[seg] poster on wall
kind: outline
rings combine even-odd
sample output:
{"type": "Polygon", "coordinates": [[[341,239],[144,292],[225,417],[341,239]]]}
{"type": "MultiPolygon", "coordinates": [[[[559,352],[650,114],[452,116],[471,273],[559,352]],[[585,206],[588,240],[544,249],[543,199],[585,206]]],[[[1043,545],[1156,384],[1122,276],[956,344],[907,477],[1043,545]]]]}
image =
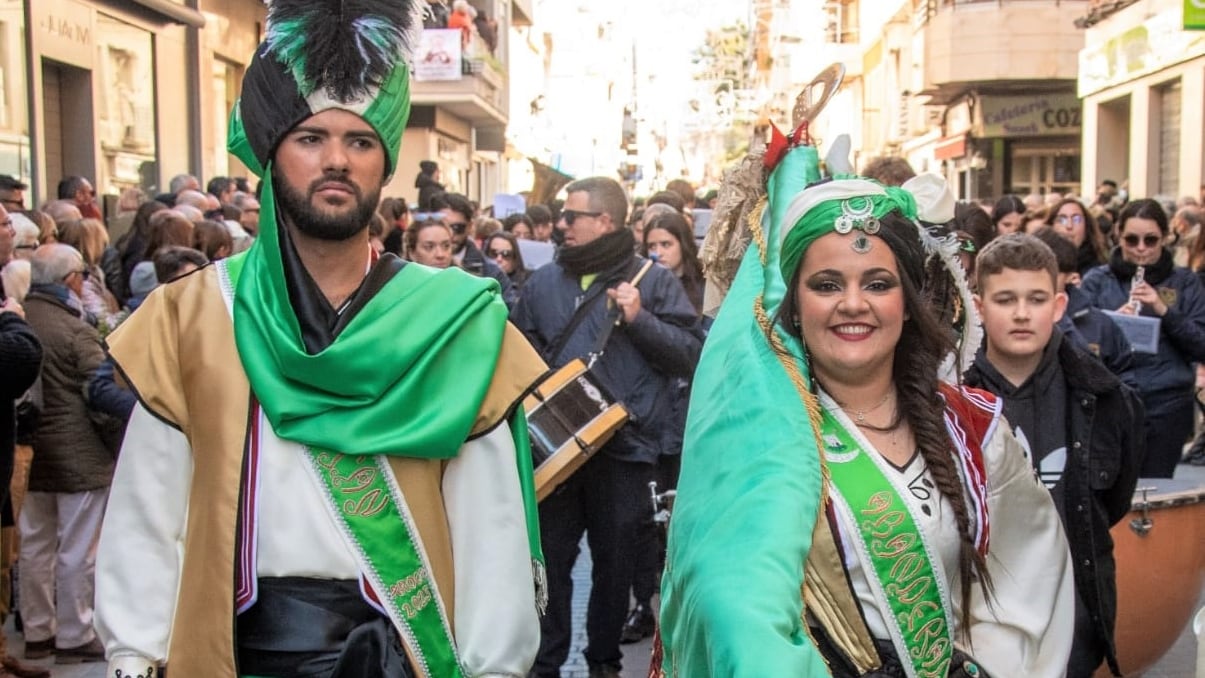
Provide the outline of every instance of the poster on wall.
{"type": "Polygon", "coordinates": [[[445,81],[461,79],[462,35],[460,29],[424,29],[415,55],[414,70],[414,80],[419,81],[445,81]]]}

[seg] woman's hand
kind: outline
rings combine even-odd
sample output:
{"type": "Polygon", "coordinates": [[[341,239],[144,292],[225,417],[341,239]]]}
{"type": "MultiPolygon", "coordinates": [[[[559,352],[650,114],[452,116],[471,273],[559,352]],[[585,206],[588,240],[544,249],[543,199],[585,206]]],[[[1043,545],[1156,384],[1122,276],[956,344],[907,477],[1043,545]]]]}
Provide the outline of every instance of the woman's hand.
{"type": "Polygon", "coordinates": [[[1145,306],[1150,307],[1157,316],[1161,317],[1166,314],[1168,308],[1161,298],[1157,291],[1145,281],[1132,289],[1131,294],[1131,299],[1141,302],[1145,306]]]}

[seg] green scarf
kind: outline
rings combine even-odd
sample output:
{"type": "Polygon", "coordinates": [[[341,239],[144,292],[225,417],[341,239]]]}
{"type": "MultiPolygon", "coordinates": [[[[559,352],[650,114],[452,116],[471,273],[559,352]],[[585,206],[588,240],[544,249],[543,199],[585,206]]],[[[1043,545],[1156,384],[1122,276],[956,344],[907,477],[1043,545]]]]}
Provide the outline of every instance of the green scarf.
{"type": "Polygon", "coordinates": [[[366,454],[381,454],[444,459],[454,457],[469,434],[494,373],[508,314],[495,280],[471,276],[456,269],[437,271],[417,265],[406,266],[367,303],[327,349],[313,355],[306,352],[288,295],[279,245],[271,179],[265,179],[259,237],[249,251],[229,263],[236,285],[234,305],[235,338],[244,370],[267,417],[280,437],[318,448],[366,454]]]}
{"type": "Polygon", "coordinates": [[[772,344],[765,329],[782,300],[785,287],[780,272],[781,197],[787,199],[819,177],[816,148],[803,145],[790,150],[771,176],[769,205],[707,340],[693,384],[680,479],[670,530],[660,618],[666,675],[700,677],[826,676],[829,670],[804,629],[801,588],[814,525],[822,507],[823,483],[819,450],[806,398],[808,373],[801,342],[774,328],[772,344]]]}
{"type": "MultiPolygon", "coordinates": [[[[236,345],[251,388],[278,436],[315,448],[362,454],[378,454],[445,459],[454,457],[469,436],[492,379],[500,354],[508,313],[495,280],[472,276],[457,269],[436,270],[408,264],[367,303],[328,347],[314,356],[306,352],[284,280],[270,164],[265,175],[259,237],[250,249],[226,261],[234,287],[234,324],[236,345]]],[[[537,579],[542,579],[542,562],[530,450],[520,407],[510,421],[526,510],[530,546],[537,579]]]]}

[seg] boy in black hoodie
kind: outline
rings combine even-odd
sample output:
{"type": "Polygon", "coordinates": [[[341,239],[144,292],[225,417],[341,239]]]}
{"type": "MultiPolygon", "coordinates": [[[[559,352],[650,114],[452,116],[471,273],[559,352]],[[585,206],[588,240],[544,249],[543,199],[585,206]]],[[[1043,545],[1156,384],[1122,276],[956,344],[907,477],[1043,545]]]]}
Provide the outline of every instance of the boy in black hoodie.
{"type": "Polygon", "coordinates": [[[1003,398],[1005,415],[1042,481],[1050,490],[1065,527],[1075,566],[1077,601],[1075,635],[1067,675],[1071,678],[1090,677],[1104,659],[1115,676],[1121,674],[1116,661],[1113,633],[1116,611],[1115,561],[1109,529],[1129,511],[1143,451],[1142,406],[1138,397],[1099,361],[1062,335],[1056,326],[1066,308],[1067,298],[1057,285],[1058,268],[1052,249],[1034,236],[1017,233],[998,238],[981,251],[976,262],[978,290],[975,300],[983,321],[986,340],[966,378],[966,383],[992,392],[1003,398]]]}

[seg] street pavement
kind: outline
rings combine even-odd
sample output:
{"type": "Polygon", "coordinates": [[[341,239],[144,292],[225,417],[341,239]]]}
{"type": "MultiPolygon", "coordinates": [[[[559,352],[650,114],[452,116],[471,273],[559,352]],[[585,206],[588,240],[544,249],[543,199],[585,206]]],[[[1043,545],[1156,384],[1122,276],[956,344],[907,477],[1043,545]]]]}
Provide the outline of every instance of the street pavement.
{"type": "MultiPolygon", "coordinates": [[[[583,541],[582,555],[574,571],[573,621],[574,627],[570,658],[563,669],[562,678],[588,678],[588,670],[581,653],[586,644],[585,631],[586,605],[589,597],[590,579],[589,552],[583,541]]],[[[1186,628],[1173,647],[1156,666],[1144,673],[1142,678],[1189,678],[1205,675],[1196,673],[1197,642],[1190,629],[1186,628]]],[[[649,659],[651,652],[651,640],[647,639],[641,643],[623,646],[624,660],[623,678],[647,678],[649,659]]],[[[104,665],[100,663],[69,666],[54,666],[52,658],[32,663],[51,667],[53,678],[105,678],[104,665]]],[[[1205,468],[1181,465],[1177,468],[1176,477],[1192,480],[1205,488],[1205,468]]],[[[24,639],[14,631],[11,622],[5,629],[8,635],[10,650],[15,657],[22,657],[24,639]]],[[[1198,609],[1205,604],[1205,589],[1197,593],[1199,602],[1198,609]]]]}

